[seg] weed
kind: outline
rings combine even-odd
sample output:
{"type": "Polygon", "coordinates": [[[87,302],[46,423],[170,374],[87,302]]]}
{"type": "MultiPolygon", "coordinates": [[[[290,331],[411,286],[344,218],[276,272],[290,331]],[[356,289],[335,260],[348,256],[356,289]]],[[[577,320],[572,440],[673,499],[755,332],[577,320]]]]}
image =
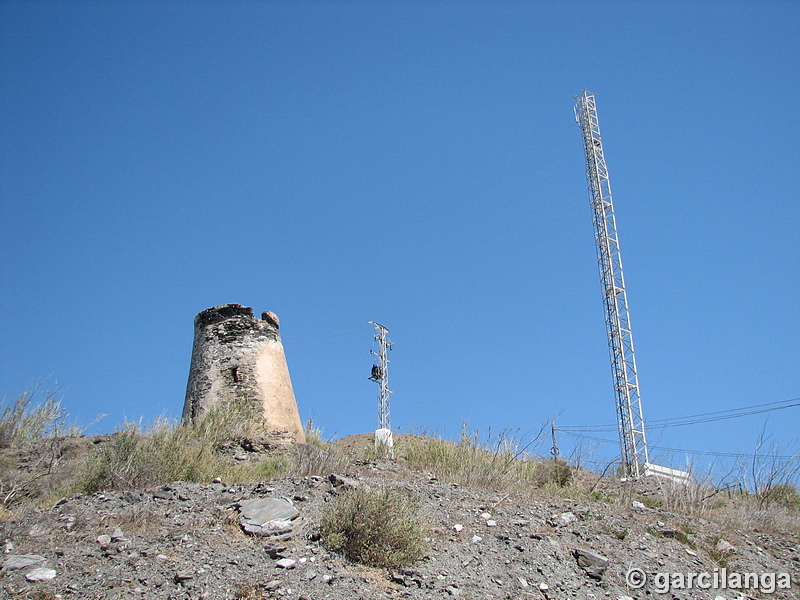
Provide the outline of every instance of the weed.
{"type": "Polygon", "coordinates": [[[614,503],[614,498],[604,494],[598,491],[593,491],[588,494],[589,498],[596,501],[600,501],[608,503],[614,503]]]}
{"type": "Polygon", "coordinates": [[[430,439],[423,443],[410,443],[406,451],[406,461],[412,466],[432,471],[438,478],[449,480],[464,485],[495,489],[510,489],[522,483],[540,485],[558,480],[563,485],[569,482],[569,469],[558,471],[558,477],[551,470],[552,462],[541,462],[534,460],[525,460],[525,449],[538,440],[540,435],[524,448],[504,429],[494,440],[490,429],[485,441],[481,439],[478,431],[470,432],[463,423],[460,441],[456,443],[436,438],[430,439]]]}
{"type": "Polygon", "coordinates": [[[707,549],[706,550],[710,557],[721,567],[725,568],[729,566],[728,560],[731,555],[731,551],[721,550],[717,550],[717,543],[722,539],[718,536],[710,537],[707,549]]]}
{"type": "Polygon", "coordinates": [[[321,451],[327,450],[330,443],[322,438],[322,429],[316,427],[313,421],[313,417],[309,417],[304,426],[305,443],[321,451]]]}
{"type": "Polygon", "coordinates": [[[65,422],[67,415],[65,410],[61,407],[61,401],[57,399],[58,390],[53,392],[44,390],[39,386],[30,391],[23,392],[10,403],[0,403],[0,444],[15,446],[29,441],[58,436],[73,435],[78,435],[82,432],[74,426],[66,426],[65,422]],[[32,403],[37,396],[42,396],[42,400],[37,404],[32,403]]]}
{"type": "Polygon", "coordinates": [[[638,498],[640,502],[649,508],[659,508],[663,507],[663,502],[660,498],[648,496],[638,498]]]}
{"type": "Polygon", "coordinates": [[[627,536],[630,530],[626,529],[618,530],[610,526],[603,526],[604,530],[619,540],[624,540],[627,536]]]}
{"type": "Polygon", "coordinates": [[[315,445],[306,443],[305,445],[299,444],[295,447],[294,452],[293,461],[289,469],[292,475],[296,477],[307,477],[313,475],[327,475],[331,473],[342,471],[346,469],[348,462],[347,458],[334,448],[330,447],[322,449],[315,445]]]}
{"type": "Polygon", "coordinates": [[[373,566],[392,568],[411,564],[423,556],[422,536],[423,530],[421,523],[416,519],[417,501],[407,491],[393,488],[369,489],[363,485],[342,493],[321,516],[321,533],[323,542],[330,550],[341,553],[351,560],[373,566]]]}
{"type": "Polygon", "coordinates": [[[235,412],[225,408],[218,411],[210,410],[196,426],[181,426],[162,418],[150,425],[128,423],[96,452],[90,455],[68,491],[90,493],[105,489],[139,489],[174,481],[205,482],[219,476],[231,483],[269,479],[285,472],[288,467],[287,460],[279,457],[270,457],[264,460],[234,463],[217,453],[221,445],[233,435],[243,435],[253,433],[243,428],[235,412]]]}
{"type": "Polygon", "coordinates": [[[773,503],[784,507],[791,510],[800,510],[800,494],[795,486],[789,483],[782,483],[773,486],[763,492],[764,500],[763,504],[768,504],[773,503]]]}
{"type": "Polygon", "coordinates": [[[251,583],[245,583],[240,586],[234,594],[234,598],[238,600],[261,600],[264,596],[257,584],[251,583]]]}

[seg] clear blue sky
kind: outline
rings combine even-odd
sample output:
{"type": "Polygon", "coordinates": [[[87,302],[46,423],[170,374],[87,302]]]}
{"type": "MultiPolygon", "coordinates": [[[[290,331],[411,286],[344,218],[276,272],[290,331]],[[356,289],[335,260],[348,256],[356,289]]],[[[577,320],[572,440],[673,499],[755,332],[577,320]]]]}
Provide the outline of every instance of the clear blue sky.
{"type": "MultiPolygon", "coordinates": [[[[62,386],[64,406],[80,424],[107,414],[91,431],[111,431],[125,420],[181,414],[196,312],[231,301],[278,313],[302,419],[313,418],[329,437],[375,429],[375,385],[369,381],[372,319],[386,324],[397,347],[391,352],[392,425],[403,432],[418,428],[456,437],[463,421],[480,430],[511,428],[526,436],[554,416],[563,425],[614,424],[615,412],[579,127],[573,122],[573,97],[585,87],[596,94],[620,233],[645,417],[655,420],[800,397],[800,44],[800,4],[792,2],[3,2],[0,6],[0,394],[7,400],[38,382],[62,386]]],[[[753,450],[761,426],[785,448],[797,448],[800,408],[747,418],[650,432],[651,444],[728,453],[753,450]]],[[[613,455],[615,448],[600,444],[597,456],[613,455]]]]}

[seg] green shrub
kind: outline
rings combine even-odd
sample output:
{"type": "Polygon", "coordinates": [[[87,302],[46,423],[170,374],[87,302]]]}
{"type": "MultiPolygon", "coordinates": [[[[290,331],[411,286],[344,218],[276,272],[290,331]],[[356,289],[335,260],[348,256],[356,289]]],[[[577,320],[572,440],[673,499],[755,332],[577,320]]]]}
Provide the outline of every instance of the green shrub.
{"type": "Polygon", "coordinates": [[[410,564],[423,557],[423,527],[416,517],[417,507],[416,499],[404,490],[389,488],[374,490],[362,486],[343,492],[321,516],[321,533],[323,542],[329,550],[342,553],[351,560],[378,567],[394,568],[410,564]]]}

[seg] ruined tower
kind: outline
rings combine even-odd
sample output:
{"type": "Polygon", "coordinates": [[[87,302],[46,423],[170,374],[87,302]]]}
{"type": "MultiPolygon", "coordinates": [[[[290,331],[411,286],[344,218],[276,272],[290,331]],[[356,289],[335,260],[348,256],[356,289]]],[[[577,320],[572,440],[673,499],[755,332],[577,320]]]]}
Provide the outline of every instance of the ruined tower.
{"type": "Polygon", "coordinates": [[[203,310],[194,319],[195,330],[190,371],[182,418],[184,424],[195,424],[211,406],[228,404],[245,409],[244,414],[252,413],[254,422],[263,416],[263,424],[268,431],[285,432],[296,441],[305,442],[304,435],[279,332],[279,320],[273,312],[265,311],[260,319],[255,317],[252,309],[239,304],[226,304],[203,310]]]}

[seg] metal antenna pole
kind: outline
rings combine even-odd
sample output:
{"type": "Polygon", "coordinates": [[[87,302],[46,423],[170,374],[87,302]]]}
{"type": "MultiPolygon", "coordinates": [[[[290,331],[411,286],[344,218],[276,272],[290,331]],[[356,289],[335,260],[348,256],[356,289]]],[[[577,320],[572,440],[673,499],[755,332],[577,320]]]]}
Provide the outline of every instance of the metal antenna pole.
{"type": "Polygon", "coordinates": [[[626,476],[637,478],[645,474],[645,466],[649,461],[631,328],[609,178],[602,146],[595,97],[584,89],[581,95],[576,96],[575,117],[583,133],[586,167],[586,174],[593,219],[598,264],[605,310],[610,359],[616,400],[621,456],[626,476]]]}
{"type": "Polygon", "coordinates": [[[391,392],[388,386],[388,366],[389,362],[387,354],[395,345],[386,338],[389,331],[386,327],[374,321],[368,323],[375,325],[376,333],[373,338],[378,342],[379,348],[378,353],[371,349],[370,353],[378,357],[378,365],[373,365],[371,375],[369,379],[378,383],[378,429],[383,429],[391,431],[389,405],[389,399],[391,392]]]}

